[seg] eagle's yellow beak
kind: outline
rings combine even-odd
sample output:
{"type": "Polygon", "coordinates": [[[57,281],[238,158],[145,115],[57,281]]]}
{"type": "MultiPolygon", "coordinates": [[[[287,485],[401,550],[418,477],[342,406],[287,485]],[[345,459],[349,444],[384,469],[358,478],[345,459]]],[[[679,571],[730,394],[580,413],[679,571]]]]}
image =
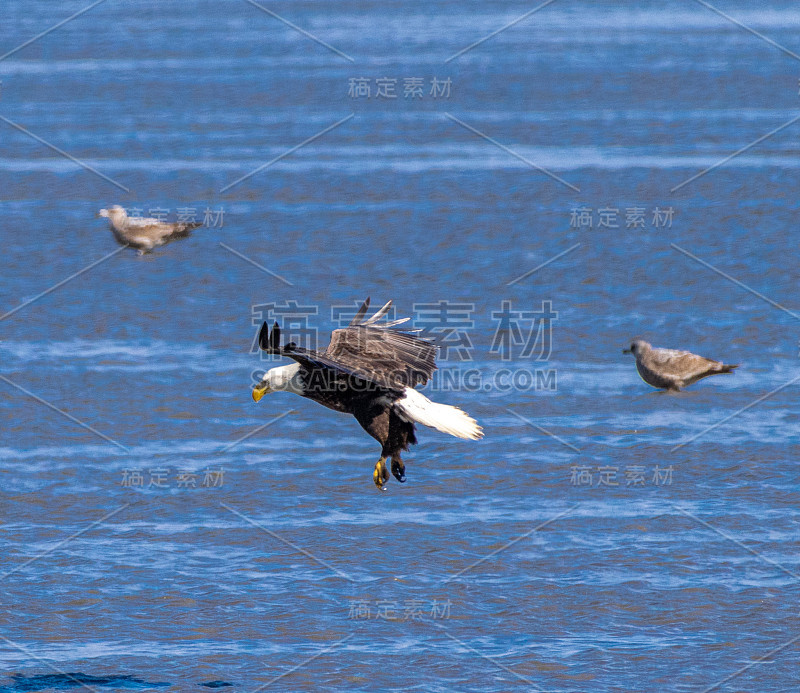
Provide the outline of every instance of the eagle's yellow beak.
{"type": "Polygon", "coordinates": [[[264,384],[260,384],[253,388],[252,393],[252,397],[254,402],[258,402],[262,397],[270,391],[269,385],[264,384]]]}

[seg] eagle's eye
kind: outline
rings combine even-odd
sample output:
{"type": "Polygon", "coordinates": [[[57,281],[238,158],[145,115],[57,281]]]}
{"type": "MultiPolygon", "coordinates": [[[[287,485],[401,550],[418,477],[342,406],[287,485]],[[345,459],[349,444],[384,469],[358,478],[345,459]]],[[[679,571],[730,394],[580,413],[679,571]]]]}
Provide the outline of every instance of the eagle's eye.
{"type": "Polygon", "coordinates": [[[630,348],[631,352],[635,353],[636,349],[635,344],[632,344],[630,348]]]}

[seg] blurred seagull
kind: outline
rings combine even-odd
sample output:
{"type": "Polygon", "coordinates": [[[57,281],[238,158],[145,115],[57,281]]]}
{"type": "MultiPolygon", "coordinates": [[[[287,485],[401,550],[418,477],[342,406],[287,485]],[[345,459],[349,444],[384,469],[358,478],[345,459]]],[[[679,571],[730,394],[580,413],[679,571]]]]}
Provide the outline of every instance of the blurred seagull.
{"type": "Polygon", "coordinates": [[[631,343],[630,348],[624,349],[622,353],[631,353],[635,356],[637,370],[641,378],[649,385],[674,391],[678,391],[708,376],[732,372],[739,364],[731,365],[705,358],[686,351],[658,348],[653,348],[647,341],[636,339],[631,343]]]}
{"type": "Polygon", "coordinates": [[[107,209],[101,209],[97,216],[109,219],[109,225],[117,241],[123,245],[129,245],[134,248],[138,249],[140,255],[150,252],[155,247],[163,245],[173,240],[186,237],[194,229],[203,225],[199,222],[165,222],[154,218],[128,217],[125,209],[117,204],[107,209]]]}

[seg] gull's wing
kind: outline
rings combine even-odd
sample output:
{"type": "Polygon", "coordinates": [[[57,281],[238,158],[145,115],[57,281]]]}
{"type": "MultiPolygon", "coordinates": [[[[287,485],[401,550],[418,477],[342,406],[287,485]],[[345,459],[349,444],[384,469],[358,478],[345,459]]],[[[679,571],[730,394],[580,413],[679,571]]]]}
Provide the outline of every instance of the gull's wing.
{"type": "Polygon", "coordinates": [[[189,231],[202,225],[200,222],[163,222],[153,218],[143,218],[135,217],[126,220],[124,231],[126,235],[132,238],[146,238],[153,242],[157,242],[173,236],[179,236],[187,234],[189,231]]]}
{"type": "Polygon", "coordinates": [[[134,217],[125,217],[125,225],[133,229],[150,227],[155,226],[167,225],[169,224],[156,218],[134,217]]]}
{"type": "Polygon", "coordinates": [[[701,375],[719,371],[724,364],[686,351],[656,348],[651,350],[645,364],[660,375],[668,376],[683,379],[695,378],[701,375]]]}

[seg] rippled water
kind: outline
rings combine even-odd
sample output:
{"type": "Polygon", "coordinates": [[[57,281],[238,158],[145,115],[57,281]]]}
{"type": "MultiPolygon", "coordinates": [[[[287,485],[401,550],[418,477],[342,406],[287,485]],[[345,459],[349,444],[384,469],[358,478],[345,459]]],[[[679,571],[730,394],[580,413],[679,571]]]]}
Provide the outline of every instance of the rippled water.
{"type": "MultiPolygon", "coordinates": [[[[0,690],[265,690],[584,691],[797,690],[798,471],[797,130],[800,9],[791,2],[726,2],[718,8],[775,43],[777,48],[700,4],[554,2],[452,60],[458,52],[534,8],[510,2],[298,3],[227,2],[104,2],[0,61],[0,235],[5,255],[0,290],[1,531],[0,690]],[[254,406],[249,393],[252,373],[268,364],[252,352],[255,305],[295,300],[320,310],[311,322],[326,339],[333,305],[350,305],[366,296],[397,302],[398,315],[414,315],[414,304],[444,300],[472,304],[471,362],[442,361],[444,369],[475,369],[489,389],[429,392],[433,398],[468,409],[485,426],[485,440],[466,443],[426,429],[407,457],[408,482],[378,493],[370,481],[377,448],[352,420],[290,395],[273,395],[254,406]],[[144,258],[118,249],[96,210],[115,202],[133,208],[223,210],[220,222],[144,258]],[[678,396],[650,391],[621,350],[636,335],[741,365],[735,376],[705,380],[678,396]],[[538,310],[545,300],[558,312],[548,363],[490,352],[503,300],[518,310],[538,310]],[[503,368],[554,369],[557,389],[509,390],[495,385],[503,368]],[[396,78],[398,99],[375,98],[376,79],[396,78]],[[423,97],[403,98],[404,78],[423,77],[423,97]],[[371,80],[371,99],[347,96],[354,78],[371,80]],[[693,176],[784,125],[734,159],[687,183],[693,176]],[[600,209],[619,209],[616,229],[600,225],[600,209]],[[433,77],[451,83],[450,97],[429,94],[433,77]],[[644,209],[644,228],[625,227],[631,208],[644,209]],[[589,209],[592,228],[571,223],[578,208],[589,209]],[[672,209],[672,224],[655,225],[654,209],[672,209]],[[331,45],[336,53],[287,26],[283,18],[331,45]]],[[[84,8],[81,3],[7,0],[0,32],[0,56],[84,8]]]]}

